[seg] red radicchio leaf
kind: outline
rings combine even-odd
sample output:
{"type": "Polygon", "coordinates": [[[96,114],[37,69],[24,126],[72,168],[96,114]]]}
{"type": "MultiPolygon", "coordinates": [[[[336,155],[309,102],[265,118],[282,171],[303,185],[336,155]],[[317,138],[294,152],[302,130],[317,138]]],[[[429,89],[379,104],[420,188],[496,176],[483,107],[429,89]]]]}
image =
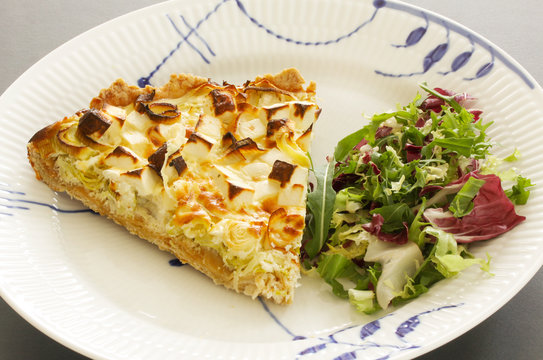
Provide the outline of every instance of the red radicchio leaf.
{"type": "Polygon", "coordinates": [[[370,211],[382,206],[383,205],[375,201],[372,201],[370,204],[370,211]]]}
{"type": "Polygon", "coordinates": [[[425,137],[423,144],[424,142],[424,145],[427,145],[433,141],[433,136],[431,133],[429,134],[425,137]]]}
{"type": "Polygon", "coordinates": [[[371,162],[370,161],[370,166],[371,166],[373,171],[375,175],[379,176],[381,172],[377,165],[375,163],[371,162]]]}
{"type": "Polygon", "coordinates": [[[381,231],[382,226],[384,223],[384,217],[380,214],[373,214],[371,222],[362,225],[362,228],[382,241],[395,243],[400,245],[407,243],[408,239],[408,224],[405,222],[403,222],[404,229],[398,233],[386,233],[381,231]]]}
{"type": "Polygon", "coordinates": [[[391,134],[392,128],[387,126],[380,126],[376,131],[375,135],[375,139],[379,139],[387,136],[391,134]]]}
{"type": "Polygon", "coordinates": [[[408,162],[421,159],[421,154],[422,146],[418,146],[411,144],[407,143],[405,146],[406,154],[406,158],[408,162]]]}
{"type": "Polygon", "coordinates": [[[363,155],[362,160],[364,164],[368,164],[371,159],[371,155],[367,152],[363,155]]]}
{"type": "Polygon", "coordinates": [[[454,94],[454,100],[458,103],[464,107],[469,107],[467,104],[477,99],[472,96],[466,93],[455,93],[449,90],[440,88],[434,88],[435,91],[445,96],[453,96],[454,94]]]}
{"type": "Polygon", "coordinates": [[[334,191],[338,192],[343,189],[353,185],[360,177],[359,175],[353,174],[342,173],[332,180],[332,187],[334,191]]]}
{"type": "MultiPolygon", "coordinates": [[[[454,100],[458,103],[464,107],[469,108],[472,102],[477,99],[465,93],[456,94],[452,91],[440,88],[434,88],[435,91],[445,96],[454,96],[454,100]]],[[[445,105],[445,101],[433,95],[431,95],[422,103],[421,108],[424,110],[431,110],[439,114],[442,110],[442,106],[445,105]]]]}
{"type": "Polygon", "coordinates": [[[369,143],[368,142],[366,139],[362,139],[354,148],[354,149],[358,150],[363,146],[369,143]]]}
{"type": "Polygon", "coordinates": [[[467,215],[461,218],[455,218],[451,212],[440,209],[431,208],[424,211],[424,217],[435,226],[448,233],[452,233],[458,243],[470,243],[475,241],[486,240],[493,238],[510,230],[520,223],[525,220],[525,216],[520,216],[516,214],[513,203],[506,196],[501,186],[501,182],[498,176],[492,174],[486,175],[481,175],[476,172],[472,172],[467,174],[455,182],[448,185],[447,187],[456,185],[460,183],[464,183],[472,176],[478,179],[485,180],[485,184],[479,189],[479,192],[473,201],[474,206],[472,211],[467,215]]]}
{"type": "Polygon", "coordinates": [[[467,174],[467,173],[476,172],[480,169],[480,164],[478,160],[472,158],[470,164],[466,166],[466,170],[469,172],[465,173],[460,167],[458,167],[457,172],[459,178],[461,178],[467,174]]]}
{"type": "Polygon", "coordinates": [[[420,128],[421,128],[426,124],[426,120],[422,119],[424,118],[419,118],[415,124],[415,127],[420,128]]]}
{"type": "Polygon", "coordinates": [[[469,112],[474,116],[473,121],[474,122],[478,121],[479,120],[481,115],[483,112],[479,110],[473,110],[469,112]]]}
{"type": "Polygon", "coordinates": [[[422,197],[427,194],[433,192],[443,189],[443,187],[438,185],[431,185],[424,187],[419,193],[419,197],[422,197]]]}
{"type": "Polygon", "coordinates": [[[451,96],[455,93],[449,90],[436,87],[434,90],[442,95],[447,96],[451,96]]]}
{"type": "Polygon", "coordinates": [[[422,109],[426,110],[430,110],[436,113],[440,113],[442,111],[442,107],[445,103],[443,100],[435,97],[430,97],[425,100],[421,106],[422,109]]]}

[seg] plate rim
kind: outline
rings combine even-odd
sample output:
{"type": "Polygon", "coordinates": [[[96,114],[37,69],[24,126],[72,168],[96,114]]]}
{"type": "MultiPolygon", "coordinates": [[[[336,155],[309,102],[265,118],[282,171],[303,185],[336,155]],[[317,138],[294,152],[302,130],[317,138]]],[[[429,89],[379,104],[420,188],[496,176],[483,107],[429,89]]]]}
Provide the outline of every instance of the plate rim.
{"type": "MultiPolygon", "coordinates": [[[[0,102],[11,95],[24,80],[44,68],[56,57],[63,52],[69,52],[71,48],[87,37],[92,36],[98,31],[106,31],[108,27],[114,27],[130,18],[139,16],[150,9],[154,11],[172,4],[179,6],[190,6],[190,0],[168,0],[135,10],[114,18],[91,28],[60,45],[36,62],[19,76],[0,96],[0,102]]],[[[409,355],[417,356],[433,350],[460,336],[478,325],[504,306],[508,302],[528,283],[541,268],[542,260],[538,268],[534,267],[522,272],[522,281],[514,283],[513,290],[508,290],[505,297],[502,297],[498,304],[488,308],[481,314],[471,319],[468,325],[461,326],[462,331],[458,334],[458,327],[441,337],[439,341],[435,341],[428,346],[410,351],[409,355]]],[[[44,334],[63,345],[86,356],[103,358],[107,358],[105,354],[101,355],[96,349],[88,349],[77,342],[59,335],[49,324],[21,305],[21,301],[17,302],[14,295],[7,293],[3,280],[0,284],[0,294],[7,304],[29,323],[44,334]]],[[[462,28],[467,32],[478,36],[491,47],[505,57],[520,71],[533,82],[534,88],[529,91],[543,91],[541,85],[519,62],[497,45],[485,37],[470,29],[460,23],[445,16],[418,6],[398,0],[388,0],[387,2],[400,4],[408,8],[433,15],[447,22],[462,28]]]]}

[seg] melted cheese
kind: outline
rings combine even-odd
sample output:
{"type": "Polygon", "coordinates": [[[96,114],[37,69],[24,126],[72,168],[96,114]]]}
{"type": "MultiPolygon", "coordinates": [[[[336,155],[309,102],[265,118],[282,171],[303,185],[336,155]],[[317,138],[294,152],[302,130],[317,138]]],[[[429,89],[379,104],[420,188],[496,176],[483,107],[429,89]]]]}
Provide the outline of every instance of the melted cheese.
{"type": "Polygon", "coordinates": [[[148,110],[138,112],[136,103],[125,107],[104,106],[101,112],[110,124],[104,132],[77,141],[75,125],[81,116],[77,115],[63,138],[74,153],[99,146],[99,150],[74,159],[70,165],[87,176],[91,174],[104,180],[100,191],[106,191],[127,211],[144,211],[160,221],[170,234],[182,234],[216,250],[222,255],[225,262],[240,271],[282,271],[277,251],[291,253],[289,262],[297,258],[304,222],[309,160],[306,154],[313,124],[321,111],[314,102],[271,91],[249,91],[231,86],[224,87],[208,84],[178,99],[159,99],[144,103],[148,110]],[[286,174],[274,167],[277,161],[285,163],[286,174]]]}

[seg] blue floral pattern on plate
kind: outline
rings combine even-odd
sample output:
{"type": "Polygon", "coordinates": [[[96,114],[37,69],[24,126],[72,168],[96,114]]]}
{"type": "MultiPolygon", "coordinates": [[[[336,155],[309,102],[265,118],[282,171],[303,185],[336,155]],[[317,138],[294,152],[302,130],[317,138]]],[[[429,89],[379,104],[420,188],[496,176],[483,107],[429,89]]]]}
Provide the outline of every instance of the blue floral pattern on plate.
{"type": "Polygon", "coordinates": [[[310,355],[319,353],[326,350],[335,354],[333,360],[367,359],[368,355],[365,351],[378,349],[387,354],[378,358],[381,359],[387,359],[392,355],[403,351],[415,349],[423,345],[415,344],[408,341],[407,336],[411,333],[416,331],[422,320],[425,315],[446,309],[457,308],[464,304],[447,305],[424,311],[410,317],[399,324],[395,328],[383,330],[382,323],[385,319],[392,320],[398,315],[395,313],[390,313],[363,325],[352,325],[330,333],[327,337],[309,338],[301,335],[297,335],[280,321],[276,315],[272,312],[263,300],[259,299],[264,309],[277,324],[281,328],[295,341],[305,340],[311,344],[297,354],[296,359],[302,359],[309,358],[310,355]],[[370,339],[376,334],[382,332],[386,332],[387,342],[370,339]],[[348,335],[343,339],[339,339],[343,333],[348,335]]]}
{"type": "Polygon", "coordinates": [[[242,0],[222,0],[192,27],[182,14],[180,18],[187,29],[187,33],[183,32],[172,18],[168,17],[168,20],[181,38],[173,48],[151,72],[138,80],[138,85],[142,87],[151,83],[151,79],[170,58],[176,54],[184,43],[189,45],[205,63],[210,64],[212,60],[207,56],[217,56],[202,36],[198,33],[198,29],[206,22],[211,20],[213,15],[219,11],[226,3],[235,3],[240,12],[257,27],[278,40],[301,46],[325,46],[335,44],[354,36],[372,23],[382,9],[400,11],[423,19],[424,25],[415,28],[408,35],[403,44],[390,44],[397,49],[417,46],[427,33],[431,22],[446,30],[446,35],[442,43],[428,50],[421,60],[421,68],[394,73],[375,69],[375,73],[382,76],[400,78],[426,74],[436,65],[441,62],[450,49],[449,32],[454,32],[468,39],[471,47],[461,52],[454,58],[447,71],[439,71],[443,75],[458,72],[471,60],[477,46],[489,54],[490,60],[484,64],[473,74],[464,77],[464,80],[474,81],[487,75],[493,70],[497,58],[521,78],[532,89],[536,86],[524,73],[506,57],[493,51],[492,47],[486,40],[456,24],[438,16],[410,6],[392,1],[378,0],[373,1],[374,10],[371,16],[347,33],[332,39],[326,39],[315,41],[305,41],[297,39],[293,36],[282,34],[266,25],[250,14],[242,0]],[[205,50],[201,50],[190,41],[193,36],[204,45],[205,50]],[[210,55],[204,55],[205,51],[210,55]]]}

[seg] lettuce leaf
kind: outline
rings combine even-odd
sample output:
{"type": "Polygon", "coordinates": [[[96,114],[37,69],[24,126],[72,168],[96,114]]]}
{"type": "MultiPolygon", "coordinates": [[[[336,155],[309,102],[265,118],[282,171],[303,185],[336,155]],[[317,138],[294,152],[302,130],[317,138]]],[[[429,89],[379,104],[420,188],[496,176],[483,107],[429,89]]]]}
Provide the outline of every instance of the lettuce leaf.
{"type": "Polygon", "coordinates": [[[371,290],[359,290],[352,288],[348,290],[349,302],[358,310],[356,311],[362,312],[367,314],[371,314],[381,309],[379,305],[375,301],[375,293],[371,290]]]}
{"type": "Polygon", "coordinates": [[[459,218],[469,214],[473,209],[474,205],[472,201],[474,197],[478,194],[479,190],[484,184],[485,180],[481,179],[477,179],[473,177],[469,177],[467,181],[453,199],[449,207],[449,209],[455,217],[459,218]]]}
{"type": "Polygon", "coordinates": [[[404,223],[411,223],[415,216],[411,210],[407,205],[403,203],[398,203],[400,204],[387,205],[370,211],[370,214],[379,214],[383,216],[384,220],[382,230],[386,232],[392,232],[404,229],[404,223]]]}
{"type": "Polygon", "coordinates": [[[422,217],[424,210],[426,206],[426,198],[423,198],[422,203],[415,217],[411,223],[408,230],[408,240],[413,242],[417,244],[422,250],[426,242],[422,229],[426,226],[430,224],[422,221],[422,217]]]}
{"type": "Polygon", "coordinates": [[[395,297],[402,291],[409,278],[414,276],[424,260],[423,256],[418,246],[412,242],[408,242],[402,245],[386,242],[376,239],[369,243],[364,259],[367,262],[376,262],[381,264],[382,270],[375,288],[378,303],[383,309],[387,308],[391,300],[395,297]]]}
{"type": "Polygon", "coordinates": [[[366,137],[369,133],[369,128],[365,127],[347,136],[338,142],[338,144],[335,149],[334,153],[334,157],[336,161],[342,161],[346,158],[350,151],[366,137]]]}
{"type": "Polygon", "coordinates": [[[530,194],[529,188],[534,186],[529,179],[520,175],[517,177],[517,181],[516,185],[513,185],[511,189],[505,191],[506,196],[516,205],[524,205],[526,204],[530,194]]]}
{"type": "Polygon", "coordinates": [[[448,278],[456,275],[461,271],[473,265],[479,264],[483,271],[489,272],[490,257],[486,260],[480,258],[464,257],[461,255],[471,255],[466,252],[464,247],[458,245],[453,235],[428,225],[423,231],[425,234],[433,236],[437,239],[435,253],[431,256],[431,260],[436,264],[436,268],[444,277],[448,278]]]}
{"type": "Polygon", "coordinates": [[[334,210],[334,205],[336,194],[332,187],[333,169],[333,162],[329,161],[324,168],[315,171],[317,184],[315,189],[307,195],[307,207],[312,216],[308,227],[312,237],[304,244],[305,251],[310,258],[314,258],[319,252],[328,237],[330,223],[334,210]]]}
{"type": "Polygon", "coordinates": [[[504,161],[509,162],[514,162],[519,160],[521,156],[520,151],[517,149],[515,149],[513,153],[503,159],[504,161]]]}
{"type": "Polygon", "coordinates": [[[331,254],[322,253],[317,266],[317,271],[320,275],[332,288],[333,293],[338,297],[346,299],[349,297],[348,291],[340,280],[348,280],[354,285],[353,289],[367,289],[370,281],[368,274],[362,272],[360,268],[351,260],[339,253],[331,254]]]}

